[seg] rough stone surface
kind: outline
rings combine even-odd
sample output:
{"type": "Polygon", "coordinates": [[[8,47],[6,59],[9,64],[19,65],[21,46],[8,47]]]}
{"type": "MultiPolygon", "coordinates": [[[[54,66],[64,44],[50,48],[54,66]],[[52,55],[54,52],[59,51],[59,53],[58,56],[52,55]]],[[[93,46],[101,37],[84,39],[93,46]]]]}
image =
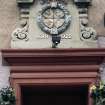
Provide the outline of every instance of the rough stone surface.
{"type": "Polygon", "coordinates": [[[105,83],[105,60],[100,66],[100,72],[102,81],[105,83]]]}
{"type": "Polygon", "coordinates": [[[0,54],[0,89],[4,87],[9,86],[9,73],[10,75],[9,71],[9,67],[6,67],[2,66],[2,62],[1,53],[0,54]]]}
{"type": "Polygon", "coordinates": [[[0,0],[0,48],[6,48],[10,47],[10,43],[11,35],[12,31],[16,28],[18,24],[19,16],[17,5],[15,0],[0,0]]]}
{"type": "Polygon", "coordinates": [[[98,47],[103,48],[105,48],[105,36],[102,36],[98,37],[98,47]]]}
{"type": "Polygon", "coordinates": [[[95,27],[95,31],[96,30],[98,35],[104,35],[105,37],[105,30],[104,21],[105,7],[105,0],[92,0],[92,6],[90,6],[89,11],[89,25],[93,27],[94,29],[95,27]]]}

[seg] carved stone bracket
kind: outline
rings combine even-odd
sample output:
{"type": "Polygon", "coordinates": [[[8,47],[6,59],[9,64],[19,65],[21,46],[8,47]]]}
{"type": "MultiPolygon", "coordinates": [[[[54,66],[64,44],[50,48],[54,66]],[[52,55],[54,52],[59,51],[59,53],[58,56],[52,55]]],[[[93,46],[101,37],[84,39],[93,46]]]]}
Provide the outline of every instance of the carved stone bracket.
{"type": "Polygon", "coordinates": [[[12,36],[12,40],[10,41],[28,41],[29,40],[28,36],[28,32],[29,24],[28,25],[29,21],[28,23],[29,19],[30,7],[34,1],[35,0],[16,0],[20,11],[20,24],[19,28],[16,28],[13,32],[11,36],[12,36]]]}
{"type": "Polygon", "coordinates": [[[92,0],[74,0],[75,4],[79,7],[81,8],[86,7],[87,7],[91,4],[92,0]]]}
{"type": "Polygon", "coordinates": [[[79,12],[80,26],[80,32],[81,30],[80,39],[83,40],[88,41],[92,40],[96,40],[97,38],[96,39],[97,35],[96,32],[93,28],[88,26],[88,8],[91,4],[92,0],[74,0],[74,1],[78,8],[79,12]]]}
{"type": "Polygon", "coordinates": [[[30,6],[31,5],[33,4],[34,0],[17,0],[17,3],[20,10],[20,19],[28,19],[29,18],[29,14],[30,6]]]}

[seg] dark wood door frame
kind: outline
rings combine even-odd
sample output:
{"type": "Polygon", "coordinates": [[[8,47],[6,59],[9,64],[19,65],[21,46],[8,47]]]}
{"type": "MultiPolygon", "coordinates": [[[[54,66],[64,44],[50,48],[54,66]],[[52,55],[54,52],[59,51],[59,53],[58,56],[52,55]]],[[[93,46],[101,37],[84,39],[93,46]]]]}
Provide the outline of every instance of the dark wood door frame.
{"type": "MultiPolygon", "coordinates": [[[[99,70],[99,67],[100,65],[103,61],[105,57],[105,49],[22,49],[3,49],[2,52],[2,56],[6,62],[10,65],[11,71],[10,76],[11,84],[15,90],[16,96],[16,105],[21,105],[21,86],[27,85],[28,86],[32,85],[36,86],[49,85],[71,85],[69,86],[76,85],[88,85],[88,87],[89,89],[91,85],[96,82],[99,70]]],[[[90,94],[88,94],[88,105],[92,105],[90,94]]]]}

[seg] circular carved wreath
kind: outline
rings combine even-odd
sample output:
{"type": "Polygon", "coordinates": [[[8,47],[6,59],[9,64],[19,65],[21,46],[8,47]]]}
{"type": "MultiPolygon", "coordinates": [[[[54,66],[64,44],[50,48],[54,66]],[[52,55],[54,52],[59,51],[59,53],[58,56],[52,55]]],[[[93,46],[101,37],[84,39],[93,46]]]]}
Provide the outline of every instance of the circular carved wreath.
{"type": "Polygon", "coordinates": [[[41,11],[39,11],[38,20],[39,27],[45,32],[51,35],[57,34],[55,35],[57,35],[64,32],[68,27],[70,25],[71,21],[71,15],[70,15],[68,10],[66,9],[65,8],[63,4],[57,3],[57,4],[55,3],[54,5],[54,2],[51,6],[51,4],[47,4],[44,8],[43,7],[41,11]]]}

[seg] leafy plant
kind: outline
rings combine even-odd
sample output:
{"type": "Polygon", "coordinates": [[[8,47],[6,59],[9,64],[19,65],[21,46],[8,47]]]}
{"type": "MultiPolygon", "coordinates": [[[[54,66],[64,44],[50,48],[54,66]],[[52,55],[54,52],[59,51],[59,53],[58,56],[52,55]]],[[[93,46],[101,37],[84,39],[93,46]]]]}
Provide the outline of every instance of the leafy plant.
{"type": "Polygon", "coordinates": [[[0,105],[15,105],[16,102],[14,90],[10,87],[5,87],[7,88],[2,88],[0,91],[0,105]]]}
{"type": "Polygon", "coordinates": [[[98,86],[96,85],[94,85],[90,88],[91,96],[93,99],[94,105],[105,105],[105,83],[104,85],[101,81],[98,86]]]}

